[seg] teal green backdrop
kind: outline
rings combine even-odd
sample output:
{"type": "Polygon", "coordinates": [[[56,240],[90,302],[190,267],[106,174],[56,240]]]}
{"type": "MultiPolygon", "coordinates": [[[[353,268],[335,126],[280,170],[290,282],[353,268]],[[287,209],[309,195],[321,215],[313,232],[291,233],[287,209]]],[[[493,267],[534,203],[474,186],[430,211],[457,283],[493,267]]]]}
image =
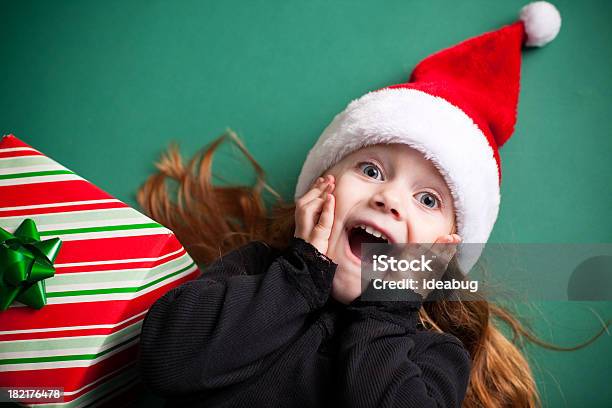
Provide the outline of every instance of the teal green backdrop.
{"type": "MultiPolygon", "coordinates": [[[[268,182],[289,200],[306,154],[327,124],[352,100],[371,90],[405,81],[416,63],[435,51],[513,21],[524,1],[407,1],[232,1],[0,1],[0,134],[13,134],[134,207],[136,190],[154,170],[153,164],[172,139],[179,142],[184,156],[189,157],[229,127],[235,130],[268,174],[268,182]]],[[[609,115],[612,98],[612,24],[612,2],[555,0],[564,20],[558,39],[541,49],[524,53],[517,127],[514,135],[501,150],[503,174],[501,209],[490,242],[612,243],[612,122],[609,115]]],[[[528,353],[546,407],[610,406],[612,402],[612,336],[604,335],[584,350],[559,353],[529,346],[528,353]]],[[[597,316],[612,318],[612,302],[539,302],[519,307],[544,339],[567,347],[585,341],[602,326],[597,316]]],[[[214,171],[225,176],[242,172],[230,164],[229,155],[222,154],[215,160],[214,171]]],[[[154,397],[144,397],[143,404],[160,403],[154,397]]]]}

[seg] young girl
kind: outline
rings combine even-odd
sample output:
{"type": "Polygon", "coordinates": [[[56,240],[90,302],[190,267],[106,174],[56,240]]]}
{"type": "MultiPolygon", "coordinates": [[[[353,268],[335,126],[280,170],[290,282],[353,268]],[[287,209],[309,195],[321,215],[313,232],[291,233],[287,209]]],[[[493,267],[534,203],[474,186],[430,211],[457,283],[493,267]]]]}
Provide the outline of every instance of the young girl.
{"type": "Polygon", "coordinates": [[[172,398],[173,403],[213,406],[290,406],[401,406],[403,400],[411,406],[459,406],[464,397],[469,379],[470,354],[455,336],[419,330],[417,314],[423,300],[417,294],[411,302],[369,302],[356,299],[361,292],[360,261],[352,252],[349,237],[352,227],[364,223],[378,226],[392,242],[405,242],[420,239],[427,243],[440,234],[439,242],[457,242],[457,234],[450,234],[454,219],[452,205],[441,209],[438,196],[450,201],[450,195],[441,176],[421,154],[405,145],[374,145],[346,156],[314,183],[306,194],[297,201],[295,212],[295,236],[284,251],[271,247],[263,241],[254,241],[231,252],[210,265],[201,279],[184,284],[161,298],[149,311],[142,332],[142,369],[147,382],[156,392],[172,398]],[[435,185],[439,192],[424,189],[409,206],[397,202],[406,185],[435,185]],[[382,168],[393,173],[393,178],[380,183],[382,168]]]}
{"type": "MultiPolygon", "coordinates": [[[[384,240],[390,243],[486,243],[498,213],[501,176],[498,150],[513,133],[518,95],[521,44],[540,46],[556,37],[561,17],[552,5],[541,1],[522,8],[520,21],[429,56],[415,68],[409,82],[370,92],[349,104],[329,125],[309,153],[298,180],[293,204],[288,204],[264,182],[263,171],[232,131],[218,139],[185,168],[175,146],[159,165],[160,173],[152,176],[138,193],[138,201],[150,216],[173,230],[197,263],[208,265],[202,276],[167,293],[151,307],[142,325],[140,363],[143,380],[152,391],[169,399],[169,404],[200,406],[292,407],[296,406],[405,407],[534,407],[540,404],[530,367],[516,345],[508,341],[494,324],[493,316],[507,323],[516,337],[520,334],[541,345],[560,350],[531,336],[509,312],[482,299],[475,301],[451,301],[423,302],[428,293],[407,292],[411,298],[404,301],[368,301],[362,292],[359,255],[360,243],[384,240]],[[259,178],[255,188],[210,185],[212,153],[228,135],[255,166],[259,178]],[[170,200],[165,185],[165,177],[180,181],[178,206],[170,200]],[[265,188],[278,198],[271,216],[267,214],[260,192],[265,188]]],[[[466,275],[479,256],[460,247],[448,265],[448,274],[466,275]]]]}

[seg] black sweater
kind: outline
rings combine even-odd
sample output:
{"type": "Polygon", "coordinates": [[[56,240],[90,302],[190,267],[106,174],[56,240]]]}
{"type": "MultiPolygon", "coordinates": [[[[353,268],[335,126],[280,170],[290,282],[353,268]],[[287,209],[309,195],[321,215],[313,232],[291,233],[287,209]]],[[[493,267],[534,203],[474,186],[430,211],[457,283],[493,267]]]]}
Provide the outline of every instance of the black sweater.
{"type": "Polygon", "coordinates": [[[467,388],[471,364],[470,355],[455,336],[427,331],[418,323],[418,311],[423,297],[411,291],[413,300],[370,302],[357,298],[347,306],[330,297],[331,285],[337,265],[306,241],[294,237],[288,248],[282,252],[260,241],[254,241],[219,258],[209,266],[200,278],[185,283],[170,291],[155,302],[144,319],[141,336],[139,365],[145,385],[153,392],[166,398],[169,405],[212,407],[460,407],[467,388]]]}

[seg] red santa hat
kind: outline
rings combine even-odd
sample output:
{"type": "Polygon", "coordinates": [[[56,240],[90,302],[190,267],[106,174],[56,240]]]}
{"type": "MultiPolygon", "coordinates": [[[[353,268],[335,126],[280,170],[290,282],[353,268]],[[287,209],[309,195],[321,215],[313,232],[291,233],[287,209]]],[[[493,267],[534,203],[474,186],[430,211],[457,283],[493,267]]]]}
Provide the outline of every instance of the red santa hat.
{"type": "Polygon", "coordinates": [[[553,40],[559,32],[561,20],[558,10],[549,2],[539,1],[527,5],[521,9],[517,22],[467,40],[429,56],[416,66],[407,82],[385,87],[368,93],[350,102],[347,107],[334,118],[309,152],[298,179],[295,194],[296,200],[304,194],[315,179],[345,156],[363,147],[376,144],[403,143],[423,153],[436,167],[444,178],[453,196],[457,224],[457,232],[463,239],[457,253],[461,270],[467,274],[479,257],[483,246],[465,244],[487,242],[497,217],[500,201],[501,166],[498,150],[512,135],[515,125],[520,81],[521,51],[523,45],[540,47],[553,40]]]}

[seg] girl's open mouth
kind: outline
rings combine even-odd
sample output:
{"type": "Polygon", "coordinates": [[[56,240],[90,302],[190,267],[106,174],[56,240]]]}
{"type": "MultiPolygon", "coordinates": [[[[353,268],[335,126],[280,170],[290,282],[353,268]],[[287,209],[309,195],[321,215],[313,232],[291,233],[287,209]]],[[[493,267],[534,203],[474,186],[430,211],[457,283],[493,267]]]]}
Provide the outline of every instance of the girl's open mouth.
{"type": "Polygon", "coordinates": [[[357,264],[361,264],[361,244],[368,243],[388,243],[385,239],[372,235],[362,228],[356,226],[347,231],[347,250],[348,254],[357,264]]]}

